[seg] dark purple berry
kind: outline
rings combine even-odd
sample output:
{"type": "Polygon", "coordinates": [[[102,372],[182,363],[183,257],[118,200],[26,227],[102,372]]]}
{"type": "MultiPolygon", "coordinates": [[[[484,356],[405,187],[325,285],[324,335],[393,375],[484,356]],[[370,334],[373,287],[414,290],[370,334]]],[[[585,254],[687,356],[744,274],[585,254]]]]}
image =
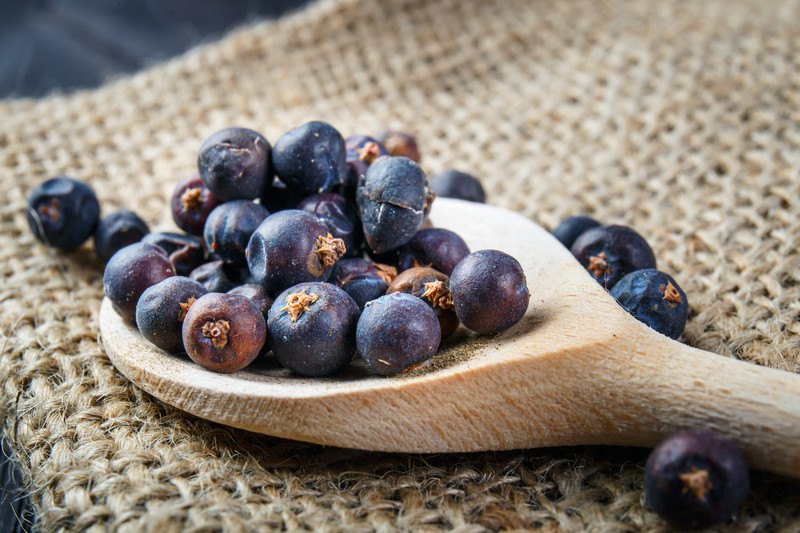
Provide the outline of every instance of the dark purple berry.
{"type": "Polygon", "coordinates": [[[579,236],[590,229],[600,226],[600,223],[593,218],[588,216],[579,215],[566,218],[552,231],[552,235],[568,249],[570,249],[579,236]]]}
{"type": "Polygon", "coordinates": [[[189,309],[183,321],[182,334],[184,348],[191,359],[200,366],[212,371],[222,373],[233,373],[246,367],[259,355],[267,339],[266,324],[261,312],[245,295],[210,293],[196,300],[189,309]]]}
{"type": "Polygon", "coordinates": [[[708,431],[698,430],[686,430],[674,434],[660,443],[652,452],[647,460],[645,472],[645,494],[648,505],[666,521],[681,529],[698,529],[724,522],[734,514],[745,500],[749,490],[750,478],[746,462],[740,449],[731,441],[708,431]]]}
{"type": "Polygon", "coordinates": [[[400,272],[414,267],[423,266],[430,267],[448,276],[459,262],[471,252],[462,238],[452,231],[440,228],[419,229],[410,241],[397,250],[396,264],[400,272]]]}
{"type": "Polygon", "coordinates": [[[307,196],[303,193],[289,188],[282,182],[276,178],[270,186],[261,197],[260,204],[266,208],[271,214],[279,211],[291,209],[296,209],[298,204],[307,196]]]}
{"type": "Polygon", "coordinates": [[[363,234],[359,217],[355,207],[342,196],[334,193],[323,193],[313,195],[306,198],[298,205],[298,209],[312,213],[325,223],[333,237],[343,239],[346,249],[345,257],[360,257],[363,246],[363,234]]]}
{"type": "Polygon", "coordinates": [[[287,210],[273,214],[264,221],[253,234],[247,247],[247,261],[254,282],[262,285],[268,294],[276,294],[296,284],[311,281],[327,281],[334,265],[346,252],[343,240],[332,237],[326,225],[314,215],[301,210],[287,210]]]}
{"type": "Polygon", "coordinates": [[[341,288],[348,293],[362,310],[368,302],[378,298],[386,293],[388,286],[397,274],[396,268],[385,264],[375,264],[360,258],[352,258],[339,260],[334,267],[329,282],[341,288]]]}
{"type": "Polygon", "coordinates": [[[441,339],[439,321],[432,309],[419,298],[406,293],[392,293],[372,301],[366,306],[359,319],[356,331],[356,339],[358,352],[370,374],[388,376],[402,372],[431,358],[437,352],[441,339]]]}
{"type": "Polygon", "coordinates": [[[247,282],[249,273],[246,268],[231,264],[226,263],[221,260],[214,260],[199,266],[191,272],[189,277],[202,285],[210,292],[227,292],[234,288],[247,282]]]}
{"type": "Polygon", "coordinates": [[[169,259],[179,276],[187,276],[196,268],[204,263],[204,259],[205,253],[203,248],[203,244],[200,238],[195,236],[168,232],[154,232],[147,235],[140,241],[157,246],[163,250],[168,255],[169,259]]]}
{"type": "Polygon", "coordinates": [[[211,211],[221,203],[206,186],[197,174],[181,182],[175,187],[171,200],[171,209],[173,220],[179,228],[193,235],[202,235],[206,220],[211,211]]]}
{"type": "Polygon", "coordinates": [[[422,223],[429,200],[425,174],[417,164],[405,157],[384,157],[373,163],[359,184],[356,197],[364,233],[367,243],[373,252],[380,254],[400,247],[412,238],[422,223]]]}
{"type": "Polygon", "coordinates": [[[576,258],[603,287],[609,290],[625,275],[636,270],[652,268],[656,268],[656,260],[652,250],[644,238],[629,227],[615,225],[595,227],[581,234],[573,244],[571,251],[576,258]]]}
{"type": "Polygon", "coordinates": [[[112,256],[105,268],[103,280],[105,294],[109,298],[118,314],[129,323],[134,323],[137,303],[140,297],[146,289],[165,279],[175,275],[175,271],[167,256],[162,249],[150,244],[140,242],[124,247],[112,256]]]}
{"type": "Polygon", "coordinates": [[[452,198],[481,203],[485,203],[486,199],[486,195],[483,187],[478,179],[471,175],[466,173],[450,169],[434,175],[429,178],[430,188],[437,196],[442,197],[452,198]]]}
{"type": "Polygon", "coordinates": [[[149,341],[161,349],[173,354],[177,354],[183,352],[182,327],[184,319],[189,309],[195,301],[207,293],[206,289],[196,281],[182,276],[175,276],[165,279],[144,291],[136,306],[136,325],[143,336],[149,341]]]}
{"type": "Polygon", "coordinates": [[[654,269],[644,269],[629,273],[614,286],[610,292],[620,305],[638,320],[655,330],[671,338],[676,339],[682,334],[687,320],[689,307],[685,293],[671,276],[654,269]]]}
{"type": "Polygon", "coordinates": [[[406,157],[418,163],[421,159],[416,140],[411,134],[390,130],[382,133],[378,138],[379,141],[392,156],[406,157]]]}
{"type": "Polygon", "coordinates": [[[65,250],[72,249],[80,245],[93,235],[99,219],[100,209],[95,193],[90,187],[74,179],[67,177],[50,178],[32,190],[28,197],[26,214],[29,225],[36,238],[49,246],[65,250]]]}
{"type": "Polygon", "coordinates": [[[247,261],[246,254],[247,245],[251,236],[256,229],[269,215],[267,209],[248,200],[235,200],[220,205],[211,212],[206,222],[203,234],[207,250],[211,253],[217,254],[224,261],[237,265],[245,265],[247,261]]]}
{"type": "Polygon", "coordinates": [[[299,284],[287,289],[278,296],[269,312],[267,323],[273,352],[280,364],[299,375],[315,377],[328,376],[341,371],[352,359],[355,352],[355,330],[360,311],[355,302],[341,289],[328,283],[313,282],[299,284]]]}
{"type": "Polygon", "coordinates": [[[371,137],[363,135],[355,135],[345,138],[346,152],[346,159],[349,171],[346,179],[342,186],[342,194],[350,200],[354,201],[355,197],[355,191],[360,178],[365,175],[370,164],[380,157],[390,155],[386,149],[375,139],[371,137]]]}
{"type": "Polygon", "coordinates": [[[149,226],[134,212],[123,208],[106,216],[98,222],[94,237],[94,245],[96,253],[101,260],[106,262],[120,249],[130,244],[138,242],[149,233],[149,226]]]}
{"type": "Polygon", "coordinates": [[[198,169],[203,182],[218,199],[224,202],[235,199],[258,199],[270,185],[273,177],[270,163],[271,149],[269,142],[257,132],[244,128],[237,127],[222,130],[209,137],[202,145],[198,159],[198,169]]]}
{"type": "Polygon", "coordinates": [[[415,267],[404,271],[397,276],[388,287],[387,294],[398,292],[410,294],[421,299],[433,309],[439,322],[442,340],[448,337],[458,328],[459,321],[455,313],[452,297],[449,287],[449,276],[431,268],[415,267]]]}
{"type": "Polygon", "coordinates": [[[465,257],[454,269],[450,278],[450,288],[457,317],[470,330],[483,334],[494,334],[510,328],[522,319],[527,310],[530,296],[524,272],[519,262],[508,254],[495,250],[479,250],[465,257]]]}
{"type": "Polygon", "coordinates": [[[344,139],[335,128],[324,122],[314,121],[305,124],[285,134],[276,141],[272,155],[273,168],[278,177],[290,188],[308,194],[328,192],[335,186],[342,184],[346,179],[348,171],[344,139]]]}
{"type": "Polygon", "coordinates": [[[254,284],[243,284],[228,291],[228,294],[235,294],[247,297],[261,312],[265,319],[267,318],[269,310],[275,300],[265,293],[264,289],[260,285],[254,284]]]}

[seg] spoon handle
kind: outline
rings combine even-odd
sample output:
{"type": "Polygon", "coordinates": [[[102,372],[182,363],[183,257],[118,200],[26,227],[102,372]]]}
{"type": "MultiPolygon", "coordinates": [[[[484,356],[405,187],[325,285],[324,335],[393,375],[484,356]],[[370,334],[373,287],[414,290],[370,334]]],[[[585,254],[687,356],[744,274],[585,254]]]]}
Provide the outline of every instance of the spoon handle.
{"type": "Polygon", "coordinates": [[[795,477],[800,477],[800,377],[794,373],[767,368],[703,351],[651,334],[642,334],[628,342],[625,350],[616,350],[596,366],[601,375],[594,377],[612,393],[599,395],[606,408],[615,410],[616,430],[627,444],[653,445],[676,430],[687,428],[706,428],[727,436],[740,444],[751,466],[795,477]]]}

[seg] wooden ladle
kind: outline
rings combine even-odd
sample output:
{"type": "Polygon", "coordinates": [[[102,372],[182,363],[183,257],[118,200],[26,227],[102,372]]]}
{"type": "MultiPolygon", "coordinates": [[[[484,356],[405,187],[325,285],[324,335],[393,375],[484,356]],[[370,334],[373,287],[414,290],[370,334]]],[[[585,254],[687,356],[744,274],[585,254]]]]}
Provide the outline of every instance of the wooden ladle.
{"type": "Polygon", "coordinates": [[[104,347],[116,368],[142,389],[169,404],[205,419],[256,432],[316,443],[378,451],[417,452],[458,452],[585,444],[652,446],[681,428],[708,428],[732,438],[743,447],[751,466],[800,478],[800,376],[735,360],[695,349],[660,335],[631,317],[590,277],[568,251],[546,231],[524,217],[504,209],[442,198],[435,202],[431,217],[435,226],[455,230],[474,249],[497,248],[515,256],[524,267],[532,297],[527,314],[518,325],[498,336],[482,340],[470,335],[444,352],[461,354],[452,363],[419,375],[388,378],[369,377],[355,369],[336,379],[308,379],[290,375],[287,371],[262,365],[230,375],[210,373],[184,358],[169,355],[153,346],[120,319],[106,299],[100,309],[100,327],[104,347]]]}

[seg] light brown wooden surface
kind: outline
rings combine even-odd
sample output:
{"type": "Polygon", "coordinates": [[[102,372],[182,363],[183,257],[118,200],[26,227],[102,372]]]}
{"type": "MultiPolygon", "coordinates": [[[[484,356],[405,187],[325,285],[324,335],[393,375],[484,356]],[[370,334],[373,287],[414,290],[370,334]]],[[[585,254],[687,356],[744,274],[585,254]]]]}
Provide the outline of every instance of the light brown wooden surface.
{"type": "Polygon", "coordinates": [[[103,302],[100,315],[101,336],[108,355],[119,370],[141,388],[165,402],[200,417],[260,433],[343,447],[406,452],[450,452],[581,444],[618,444],[651,446],[679,428],[708,427],[741,443],[752,466],[800,478],[800,376],[762,367],[697,350],[657,334],[628,315],[546,231],[520,215],[494,207],[439,198],[431,215],[435,225],[457,231],[473,249],[496,248],[514,255],[524,267],[532,297],[527,316],[512,329],[486,342],[471,340],[472,353],[465,360],[449,355],[452,363],[423,375],[379,378],[365,376],[355,368],[337,379],[306,379],[263,365],[231,375],[215,374],[157,349],[120,320],[107,300],[103,302]]]}

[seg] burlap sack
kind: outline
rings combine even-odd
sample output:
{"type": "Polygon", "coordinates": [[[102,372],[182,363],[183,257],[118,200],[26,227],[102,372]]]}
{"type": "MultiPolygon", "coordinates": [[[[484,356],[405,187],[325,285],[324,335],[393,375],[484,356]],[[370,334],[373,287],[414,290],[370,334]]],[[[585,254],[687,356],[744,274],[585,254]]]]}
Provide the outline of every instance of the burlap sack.
{"type": "MultiPolygon", "coordinates": [[[[49,251],[34,240],[24,220],[25,195],[33,186],[50,175],[69,174],[95,186],[106,212],[123,205],[139,211],[153,226],[171,226],[164,200],[174,181],[192,172],[199,143],[217,128],[242,124],[264,132],[270,139],[310,118],[328,120],[346,133],[374,131],[388,125],[417,133],[428,171],[454,166],[482,176],[493,204],[520,210],[548,228],[572,213],[590,213],[604,220],[635,225],[654,245],[662,269],[674,274],[688,294],[693,312],[684,338],[690,345],[796,373],[800,366],[800,8],[799,2],[701,1],[565,2],[461,0],[399,1],[325,0],[281,21],[254,25],[143,73],[68,97],[0,102],[0,158],[2,247],[0,298],[3,428],[30,489],[41,530],[118,528],[125,531],[246,530],[273,528],[363,531],[525,528],[609,531],[662,528],[660,520],[642,506],[642,469],[647,450],[580,448],[427,456],[364,453],[289,442],[233,430],[184,415],[137,390],[113,368],[98,342],[97,312],[102,293],[101,268],[87,246],[68,255],[49,251]]],[[[757,472],[751,497],[727,531],[800,529],[800,484],[757,472]]]]}

